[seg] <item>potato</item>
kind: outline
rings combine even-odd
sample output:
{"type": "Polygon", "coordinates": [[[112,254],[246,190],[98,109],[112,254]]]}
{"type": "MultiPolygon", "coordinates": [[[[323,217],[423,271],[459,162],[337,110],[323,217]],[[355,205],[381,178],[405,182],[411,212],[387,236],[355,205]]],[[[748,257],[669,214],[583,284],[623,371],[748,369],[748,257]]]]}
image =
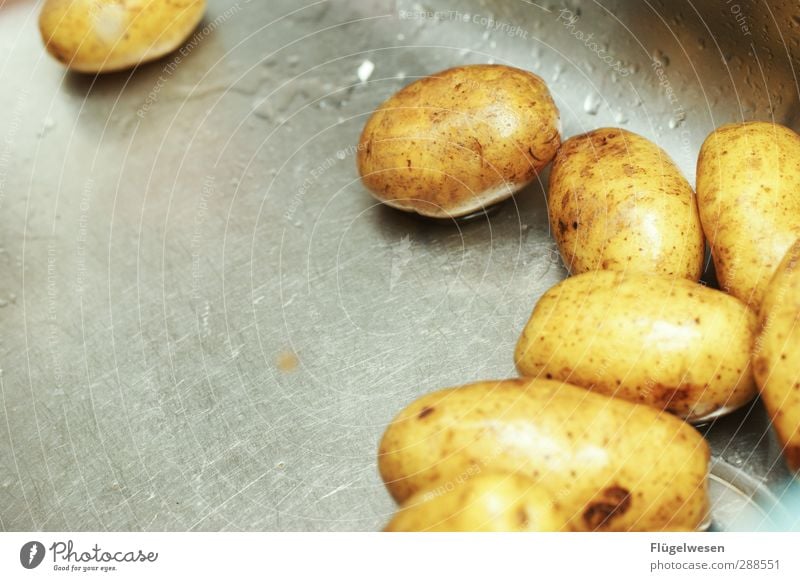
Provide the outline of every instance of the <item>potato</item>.
{"type": "Polygon", "coordinates": [[[705,245],[694,194],[690,185],[673,162],[661,148],[639,135],[617,128],[602,128],[568,139],[558,151],[551,171],[548,195],[550,226],[566,266],[574,274],[595,270],[635,271],[698,280],[702,274],[705,245]]]}
{"type": "Polygon", "coordinates": [[[421,490],[451,486],[482,472],[512,472],[527,477],[550,494],[569,517],[568,530],[658,530],[695,529],[705,524],[708,508],[706,481],[710,449],[696,429],[669,414],[648,407],[605,396],[563,383],[536,378],[484,382],[433,392],[412,403],[395,418],[381,439],[378,468],[394,499],[402,503],[421,490]]]}
{"type": "Polygon", "coordinates": [[[784,455],[791,470],[800,472],[800,239],[786,253],[764,295],[760,313],[761,332],[758,336],[754,350],[753,367],[762,398],[780,440],[784,447],[784,455]]]}
{"type": "Polygon", "coordinates": [[[697,166],[697,191],[700,216],[706,236],[710,243],[720,287],[757,309],[768,284],[781,260],[800,233],[800,136],[787,128],[773,123],[752,122],[722,126],[708,136],[701,148],[697,166]]]}
{"type": "Polygon", "coordinates": [[[757,322],[755,313],[734,297],[687,280],[632,273],[594,271],[566,279],[545,293],[539,301],[517,344],[514,358],[522,376],[553,378],[602,393],[665,409],[691,421],[705,420],[742,406],[755,396],[756,388],[750,365],[750,351],[755,336],[757,322]]]}
{"type": "Polygon", "coordinates": [[[192,32],[200,21],[206,9],[206,0],[128,0],[124,2],[117,0],[45,0],[39,19],[39,28],[48,52],[70,69],[81,72],[92,73],[116,71],[133,67],[141,63],[159,58],[179,47],[192,32]]]}
{"type": "Polygon", "coordinates": [[[468,215],[507,198],[533,180],[541,169],[551,161],[560,143],[559,114],[544,82],[532,73],[503,65],[473,65],[449,69],[413,82],[386,101],[374,112],[363,129],[357,153],[358,170],[365,185],[377,199],[392,207],[436,218],[448,218],[468,215]]]}
{"type": "Polygon", "coordinates": [[[566,528],[569,518],[550,494],[526,477],[508,473],[488,473],[478,475],[454,486],[443,486],[417,493],[407,500],[384,530],[392,532],[456,532],[477,531],[490,532],[559,531],[566,528]]]}

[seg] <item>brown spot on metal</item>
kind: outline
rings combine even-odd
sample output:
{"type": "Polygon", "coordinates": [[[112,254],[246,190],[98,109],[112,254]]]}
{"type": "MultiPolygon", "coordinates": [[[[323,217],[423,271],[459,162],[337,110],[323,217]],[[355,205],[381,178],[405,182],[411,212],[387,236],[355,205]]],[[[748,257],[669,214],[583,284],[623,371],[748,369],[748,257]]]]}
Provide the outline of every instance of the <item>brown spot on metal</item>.
{"type": "Polygon", "coordinates": [[[295,371],[299,364],[299,360],[295,353],[291,351],[284,351],[279,353],[276,359],[277,368],[284,373],[289,373],[295,371]]]}

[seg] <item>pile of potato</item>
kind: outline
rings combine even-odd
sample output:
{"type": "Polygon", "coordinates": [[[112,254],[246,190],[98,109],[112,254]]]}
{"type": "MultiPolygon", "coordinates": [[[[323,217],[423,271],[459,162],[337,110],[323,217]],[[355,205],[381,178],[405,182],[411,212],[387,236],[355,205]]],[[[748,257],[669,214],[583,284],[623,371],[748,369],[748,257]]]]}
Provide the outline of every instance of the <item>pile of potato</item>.
{"type": "MultiPolygon", "coordinates": [[[[745,405],[760,391],[792,471],[800,466],[800,136],[777,124],[756,122],[727,125],[714,131],[702,145],[697,166],[697,194],[662,148],[640,136],[618,128],[602,128],[562,141],[558,110],[542,78],[526,71],[496,64],[453,68],[411,83],[380,106],[365,124],[356,159],[363,183],[383,204],[434,218],[457,218],[485,210],[530,184],[552,162],[548,194],[550,227],[571,277],[546,292],[537,303],[513,354],[521,378],[477,383],[430,393],[403,409],[388,428],[380,444],[379,469],[390,492],[402,506],[386,530],[621,531],[701,530],[709,522],[707,491],[709,446],[693,426],[745,405]],[[700,284],[706,242],[710,244],[721,291],[700,284]]],[[[182,45],[204,16],[206,0],[44,0],[39,25],[47,51],[72,70],[93,73],[122,70],[165,55],[182,45]]]]}
{"type": "Polygon", "coordinates": [[[358,168],[364,184],[380,200],[396,208],[438,218],[462,217],[503,200],[535,179],[552,160],[548,197],[551,230],[571,275],[540,297],[513,354],[521,378],[477,383],[431,393],[410,404],[391,422],[380,444],[379,469],[385,484],[401,507],[386,530],[629,531],[700,530],[709,523],[707,491],[709,447],[693,426],[745,405],[760,391],[792,470],[800,467],[800,136],[777,124],[756,122],[727,125],[714,131],[702,145],[697,167],[697,194],[664,150],[636,133],[605,127],[561,142],[559,113],[542,79],[528,72],[497,64],[453,68],[410,84],[379,107],[366,124],[359,143],[358,168]],[[706,241],[710,244],[721,291],[700,284],[706,241]]]}

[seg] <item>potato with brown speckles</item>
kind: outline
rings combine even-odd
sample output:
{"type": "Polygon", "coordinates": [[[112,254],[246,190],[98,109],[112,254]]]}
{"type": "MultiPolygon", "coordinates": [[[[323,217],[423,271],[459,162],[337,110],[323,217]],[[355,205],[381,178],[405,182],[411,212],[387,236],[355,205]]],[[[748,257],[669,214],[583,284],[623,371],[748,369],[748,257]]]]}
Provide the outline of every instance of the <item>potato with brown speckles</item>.
{"type": "Polygon", "coordinates": [[[709,135],[702,146],[697,165],[697,191],[700,214],[706,237],[710,243],[720,287],[757,309],[776,268],[789,248],[800,235],[800,136],[788,128],[773,123],[751,122],[722,126],[709,135]]]}
{"type": "Polygon", "coordinates": [[[89,73],[117,71],[133,67],[141,63],[159,58],[178,48],[189,36],[201,20],[206,8],[206,0],[130,0],[123,2],[116,0],[46,0],[40,13],[39,26],[47,51],[71,70],[89,73]]]}
{"type": "Polygon", "coordinates": [[[618,128],[601,128],[567,140],[558,151],[551,171],[548,202],[551,229],[566,266],[574,274],[595,270],[637,271],[698,281],[702,273],[705,245],[694,194],[689,184],[675,164],[661,148],[639,135],[618,128]]]}
{"type": "Polygon", "coordinates": [[[800,239],[789,250],[780,265],[765,293],[760,312],[761,331],[758,337],[754,351],[753,367],[762,398],[780,440],[784,447],[784,455],[791,470],[800,472],[800,239]]]}
{"type": "Polygon", "coordinates": [[[364,184],[377,199],[392,207],[436,218],[453,218],[474,213],[505,199],[535,179],[538,174],[552,159],[560,143],[559,113],[544,82],[533,73],[502,65],[472,65],[454,68],[420,79],[405,87],[385,102],[374,112],[363,129],[357,155],[358,169],[364,184]]]}
{"type": "Polygon", "coordinates": [[[486,472],[509,472],[527,477],[557,500],[560,510],[569,516],[567,530],[650,531],[698,529],[708,521],[707,479],[709,446],[694,428],[674,416],[648,407],[609,397],[560,382],[532,379],[481,382],[424,395],[400,412],[387,429],[380,444],[379,470],[393,498],[402,503],[418,492],[455,484],[476,474],[486,472]]]}
{"type": "Polygon", "coordinates": [[[569,517],[549,492],[537,486],[528,478],[520,475],[501,473],[489,473],[478,475],[452,486],[443,485],[415,494],[406,501],[384,530],[392,532],[467,532],[471,531],[492,532],[556,531],[566,530],[569,517]]]}
{"type": "Polygon", "coordinates": [[[739,300],[724,293],[684,279],[608,271],[595,271],[566,279],[546,292],[538,302],[517,344],[514,358],[522,376],[553,378],[599,392],[664,409],[695,422],[708,419],[740,407],[757,395],[750,364],[750,352],[756,332],[756,314],[739,300]]]}

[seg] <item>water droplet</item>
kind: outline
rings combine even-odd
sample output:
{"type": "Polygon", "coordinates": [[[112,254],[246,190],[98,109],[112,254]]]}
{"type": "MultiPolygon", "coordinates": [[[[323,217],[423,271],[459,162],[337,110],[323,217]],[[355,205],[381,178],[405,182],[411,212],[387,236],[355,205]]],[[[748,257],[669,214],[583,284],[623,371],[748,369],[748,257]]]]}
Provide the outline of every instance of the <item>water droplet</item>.
{"type": "Polygon", "coordinates": [[[589,93],[586,97],[584,101],[583,108],[586,113],[590,115],[596,115],[600,107],[601,102],[598,96],[593,93],[589,93]]]}
{"type": "Polygon", "coordinates": [[[661,50],[657,49],[657,50],[653,52],[651,56],[654,61],[660,62],[663,67],[667,67],[670,63],[670,59],[668,55],[667,55],[661,50]]]}
{"type": "Polygon", "coordinates": [[[562,65],[558,64],[554,67],[554,72],[552,78],[552,82],[557,82],[560,78],[561,75],[563,71],[563,69],[562,65]]]}
{"type": "Polygon", "coordinates": [[[51,130],[55,127],[55,121],[52,117],[48,117],[43,118],[41,126],[37,134],[40,138],[44,136],[51,130]]]}
{"type": "Polygon", "coordinates": [[[344,160],[346,156],[346,154],[344,150],[340,150],[336,152],[336,155],[337,159],[342,160],[344,160]]]}
{"type": "Polygon", "coordinates": [[[668,125],[670,129],[675,129],[681,126],[685,120],[686,116],[685,112],[681,111],[669,120],[668,125]]]}
{"type": "Polygon", "coordinates": [[[496,41],[491,41],[489,46],[490,46],[491,49],[495,49],[497,48],[497,44],[496,41]]]}
{"type": "Polygon", "coordinates": [[[373,62],[369,60],[364,60],[358,68],[357,75],[361,83],[366,83],[372,74],[375,68],[375,66],[373,62]]]}
{"type": "Polygon", "coordinates": [[[265,120],[270,121],[273,119],[274,114],[274,110],[272,105],[270,101],[266,99],[260,99],[262,100],[257,100],[252,103],[253,114],[258,117],[265,120]]]}
{"type": "Polygon", "coordinates": [[[623,111],[621,110],[617,110],[614,115],[614,119],[615,123],[620,124],[626,124],[628,121],[627,117],[623,111]]]}
{"type": "Polygon", "coordinates": [[[398,41],[402,41],[405,40],[405,35],[402,33],[398,33],[397,35],[397,39],[398,41]]]}

